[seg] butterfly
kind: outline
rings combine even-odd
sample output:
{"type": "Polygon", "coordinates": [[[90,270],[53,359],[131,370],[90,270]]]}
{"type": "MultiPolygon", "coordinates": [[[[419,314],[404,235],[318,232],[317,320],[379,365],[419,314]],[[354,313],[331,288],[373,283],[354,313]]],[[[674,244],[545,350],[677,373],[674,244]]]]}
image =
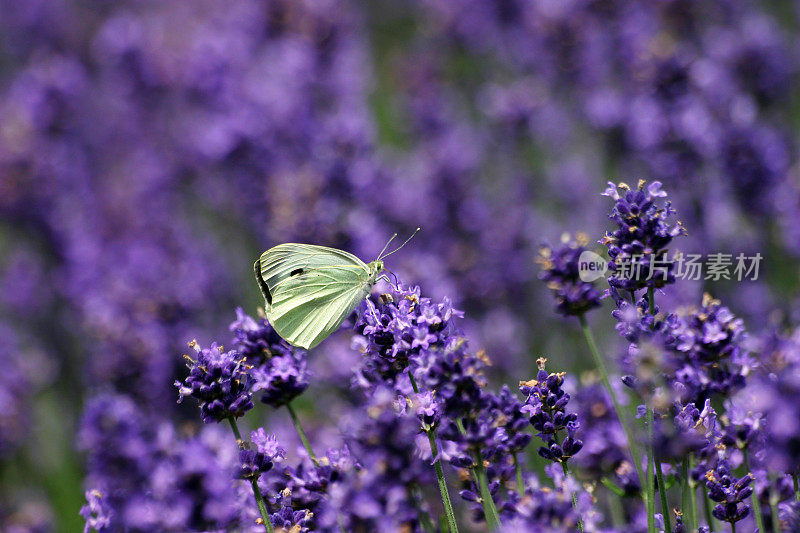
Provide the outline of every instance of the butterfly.
{"type": "Polygon", "coordinates": [[[267,319],[278,334],[290,344],[307,349],[313,348],[339,328],[342,323],[369,294],[375,283],[386,276],[380,274],[385,270],[382,259],[401,249],[417,233],[418,229],[400,246],[391,252],[384,254],[396,234],[389,241],[375,260],[367,264],[354,255],[342,250],[317,245],[290,243],[280,244],[266,251],[255,261],[254,268],[256,279],[265,299],[267,319]]]}

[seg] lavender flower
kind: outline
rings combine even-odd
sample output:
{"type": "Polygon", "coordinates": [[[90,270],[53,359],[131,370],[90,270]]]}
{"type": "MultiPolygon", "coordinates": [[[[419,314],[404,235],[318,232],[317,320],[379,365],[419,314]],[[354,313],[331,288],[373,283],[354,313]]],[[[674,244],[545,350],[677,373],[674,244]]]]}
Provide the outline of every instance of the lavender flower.
{"type": "Polygon", "coordinates": [[[285,456],[285,450],[278,445],[277,438],[273,435],[267,435],[263,428],[259,428],[251,433],[250,441],[242,443],[239,452],[239,459],[241,467],[238,476],[243,479],[257,479],[264,473],[269,471],[273,466],[275,462],[282,460],[285,456]]]}
{"type": "Polygon", "coordinates": [[[236,308],[237,320],[229,326],[235,337],[233,343],[235,349],[245,357],[249,364],[255,367],[249,372],[253,378],[253,392],[262,391],[261,401],[275,408],[285,405],[304,392],[308,386],[310,374],[306,365],[307,351],[293,347],[280,337],[264,318],[260,318],[258,322],[243,312],[242,308],[236,308]]]}
{"type": "Polygon", "coordinates": [[[593,478],[600,479],[605,476],[611,479],[629,495],[635,495],[640,491],[641,485],[629,456],[627,439],[617,417],[609,394],[600,383],[585,383],[570,397],[576,411],[577,419],[581,421],[581,434],[584,445],[579,454],[572,459],[579,469],[593,478]]]}
{"type": "Polygon", "coordinates": [[[772,366],[772,372],[758,375],[742,393],[741,406],[761,415],[764,421],[765,462],[770,468],[782,472],[800,472],[800,423],[798,423],[798,398],[800,398],[800,365],[796,356],[797,352],[796,339],[793,335],[792,339],[783,339],[761,353],[759,359],[772,366]]]}
{"type": "Polygon", "coordinates": [[[201,411],[201,418],[205,423],[218,422],[230,418],[237,418],[253,407],[252,399],[252,377],[248,374],[243,356],[237,351],[225,351],[214,343],[208,348],[202,350],[195,340],[189,344],[197,353],[197,360],[192,360],[189,356],[185,356],[189,363],[190,372],[184,382],[176,381],[174,385],[178,388],[181,402],[187,395],[198,400],[201,411]]]}
{"type": "Polygon", "coordinates": [[[232,474],[237,466],[236,449],[230,446],[230,433],[217,426],[205,426],[197,436],[179,437],[171,423],[142,410],[142,406],[128,396],[103,394],[88,403],[79,434],[79,447],[86,453],[89,467],[88,484],[103,493],[104,516],[109,517],[111,530],[126,529],[134,531],[203,530],[224,529],[249,520],[253,492],[237,492],[237,483],[232,474]]]}
{"type": "Polygon", "coordinates": [[[546,471],[554,480],[555,490],[540,486],[537,480],[533,477],[529,477],[526,481],[524,494],[517,503],[515,515],[504,521],[501,531],[507,532],[522,531],[539,531],[550,533],[565,531],[571,531],[577,529],[578,520],[582,519],[586,527],[590,528],[593,522],[594,511],[591,505],[591,500],[574,479],[564,476],[559,465],[554,464],[546,466],[546,471]],[[571,495],[576,492],[580,492],[577,509],[572,506],[571,495]]]}
{"type": "Polygon", "coordinates": [[[305,533],[310,531],[309,527],[313,518],[314,514],[306,509],[294,510],[291,497],[291,490],[287,488],[281,492],[278,502],[280,507],[278,511],[274,513],[270,517],[273,525],[278,531],[282,531],[294,533],[305,533]]]}
{"type": "Polygon", "coordinates": [[[583,442],[577,438],[577,433],[580,428],[576,413],[566,413],[566,408],[571,396],[562,389],[565,373],[552,373],[548,374],[545,368],[546,359],[540,357],[537,361],[539,369],[536,380],[520,382],[520,391],[527,397],[521,411],[530,414],[530,424],[538,431],[538,435],[546,444],[538,450],[539,455],[548,460],[565,463],[583,447],[583,442]],[[566,430],[566,435],[560,440],[559,432],[566,430]]]}
{"type": "Polygon", "coordinates": [[[647,186],[645,181],[640,181],[636,190],[632,190],[624,182],[617,185],[610,183],[604,195],[611,197],[615,202],[609,218],[617,224],[617,229],[607,233],[601,242],[608,247],[610,275],[608,279],[610,285],[618,289],[634,291],[645,287],[658,288],[675,282],[674,262],[667,258],[667,247],[674,237],[686,234],[679,221],[676,225],[669,220],[675,212],[668,201],[660,208],[656,203],[658,198],[666,197],[667,193],[661,190],[661,183],[656,181],[647,186]]]}
{"type": "Polygon", "coordinates": [[[723,458],[714,470],[707,471],[706,482],[709,498],[715,502],[720,502],[713,508],[713,516],[719,520],[733,524],[745,518],[750,512],[750,507],[743,502],[749,497],[753,490],[751,483],[754,477],[749,473],[739,479],[731,473],[728,461],[723,458]]]}
{"type": "Polygon", "coordinates": [[[85,493],[87,503],[81,508],[80,513],[84,518],[86,522],[84,529],[84,533],[88,533],[93,530],[100,532],[108,531],[112,525],[113,512],[108,505],[102,492],[93,488],[85,493]]]}
{"type": "Polygon", "coordinates": [[[420,421],[424,430],[433,429],[441,417],[441,408],[436,401],[432,392],[426,390],[426,392],[415,395],[412,401],[412,404],[416,412],[417,417],[420,421]]]}
{"type": "Polygon", "coordinates": [[[782,531],[794,531],[800,528],[800,502],[794,501],[795,502],[785,503],[779,506],[779,526],[782,531]]]}
{"type": "Polygon", "coordinates": [[[746,377],[755,363],[745,348],[746,333],[741,319],[736,318],[722,303],[705,293],[700,308],[687,308],[664,317],[649,314],[647,298],[641,299],[635,307],[616,296],[618,307],[612,314],[618,319],[617,330],[632,343],[622,361],[625,370],[635,372],[622,380],[644,397],[658,394],[661,410],[676,400],[682,405],[702,405],[707,398],[728,397],[744,386],[746,377]]]}
{"type": "Polygon", "coordinates": [[[579,276],[579,259],[582,253],[587,250],[588,237],[580,233],[574,241],[567,234],[562,237],[561,244],[557,247],[544,246],[540,248],[538,261],[542,267],[542,271],[539,276],[553,293],[556,301],[556,311],[565,316],[572,316],[581,315],[594,308],[600,306],[601,293],[593,283],[582,281],[579,276]]]}
{"type": "Polygon", "coordinates": [[[24,349],[18,334],[6,324],[0,323],[0,337],[5,340],[0,348],[0,367],[4,368],[0,375],[0,403],[4,406],[0,413],[0,460],[9,456],[23,441],[28,431],[26,422],[33,394],[37,389],[39,385],[32,380],[33,375],[25,365],[25,360],[36,354],[24,349]]]}

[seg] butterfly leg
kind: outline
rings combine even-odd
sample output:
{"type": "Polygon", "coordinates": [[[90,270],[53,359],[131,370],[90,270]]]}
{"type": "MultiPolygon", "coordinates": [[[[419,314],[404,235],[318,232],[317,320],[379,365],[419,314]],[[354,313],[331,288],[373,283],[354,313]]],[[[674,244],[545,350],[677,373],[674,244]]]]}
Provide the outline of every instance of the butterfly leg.
{"type": "Polygon", "coordinates": [[[376,325],[381,323],[380,322],[379,318],[375,310],[375,305],[368,299],[367,301],[371,312],[372,312],[376,325]]]}
{"type": "Polygon", "coordinates": [[[384,274],[385,275],[380,275],[375,281],[384,280],[397,292],[400,292],[400,290],[396,284],[392,283],[391,279],[387,276],[384,274]]]}

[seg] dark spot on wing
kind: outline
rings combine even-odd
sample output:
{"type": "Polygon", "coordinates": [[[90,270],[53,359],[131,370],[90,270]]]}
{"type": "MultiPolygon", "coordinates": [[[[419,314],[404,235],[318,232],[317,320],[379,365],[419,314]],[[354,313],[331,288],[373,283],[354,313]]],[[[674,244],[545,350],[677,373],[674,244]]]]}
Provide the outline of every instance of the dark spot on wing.
{"type": "Polygon", "coordinates": [[[269,288],[263,278],[261,273],[260,258],[254,262],[254,269],[256,278],[263,295],[268,305],[271,305],[272,301],[272,297],[269,288]]]}
{"type": "Polygon", "coordinates": [[[304,269],[302,268],[297,268],[299,269],[295,269],[290,272],[290,277],[296,276],[297,275],[301,275],[304,271],[304,269]]]}

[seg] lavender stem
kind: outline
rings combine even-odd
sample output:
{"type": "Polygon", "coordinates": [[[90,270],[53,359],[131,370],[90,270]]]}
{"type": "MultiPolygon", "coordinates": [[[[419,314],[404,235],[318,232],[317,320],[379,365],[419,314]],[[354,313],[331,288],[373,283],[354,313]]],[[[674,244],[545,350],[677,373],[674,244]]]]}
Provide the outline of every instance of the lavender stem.
{"type": "Polygon", "coordinates": [[[486,516],[487,524],[491,530],[495,530],[501,526],[501,522],[489,489],[487,476],[480,451],[475,451],[475,457],[476,465],[474,469],[478,483],[485,514],[486,516]]]}
{"type": "Polygon", "coordinates": [[[710,498],[708,496],[708,490],[702,490],[704,504],[704,508],[707,524],[710,530],[714,531],[715,525],[714,520],[712,512],[712,506],[710,498]]]}
{"type": "Polygon", "coordinates": [[[656,529],[655,524],[655,481],[653,473],[655,465],[655,459],[653,456],[653,439],[654,435],[653,424],[653,410],[647,406],[646,415],[646,422],[649,440],[649,452],[647,455],[646,487],[647,495],[647,520],[649,533],[655,533],[656,529]]]}
{"type": "MultiPolygon", "coordinates": [[[[760,532],[766,532],[766,531],[761,510],[761,506],[759,502],[756,489],[751,492],[752,511],[758,528],[760,532]]],[[[742,449],[745,468],[749,473],[753,474],[753,471],[750,465],[748,454],[746,449],[742,449]]]]}
{"type": "Polygon", "coordinates": [[[516,477],[517,485],[517,489],[520,496],[524,495],[524,483],[521,466],[516,452],[512,454],[513,459],[516,477]]]}
{"type": "MultiPolygon", "coordinates": [[[[440,459],[438,457],[438,447],[436,443],[435,433],[435,429],[424,429],[428,437],[432,455],[435,460],[434,465],[443,505],[444,507],[448,525],[451,533],[458,533],[458,528],[449,494],[447,485],[440,459]]],[[[408,374],[410,382],[415,393],[419,394],[419,389],[411,371],[409,369],[408,374]]]]}
{"type": "MultiPolygon", "coordinates": [[[[480,452],[476,452],[474,458],[476,466],[471,469],[473,479],[479,491],[486,521],[490,529],[497,529],[501,524],[495,505],[488,488],[488,481],[480,452]]],[[[461,420],[457,418],[456,425],[462,435],[466,434],[466,431],[461,420]]]]}
{"type": "MultiPolygon", "coordinates": [[[[666,533],[672,533],[671,521],[669,507],[667,499],[666,490],[662,469],[661,462],[655,455],[655,450],[653,450],[654,463],[655,463],[656,476],[661,503],[666,533]]],[[[654,447],[654,444],[650,445],[654,447]]]]}
{"type": "MultiPolygon", "coordinates": [[[[580,533],[584,532],[583,524],[578,508],[577,495],[572,491],[571,497],[573,508],[578,516],[578,528],[580,533]]],[[[569,469],[565,461],[562,461],[561,464],[565,477],[569,475],[569,469]]]]}
{"type": "Polygon", "coordinates": [[[320,464],[301,425],[298,417],[290,401],[286,405],[296,430],[309,457],[315,465],[320,464]]]}
{"type": "Polygon", "coordinates": [[[423,530],[427,533],[435,533],[435,528],[429,514],[425,509],[423,503],[423,496],[420,488],[417,484],[413,484],[409,490],[411,498],[414,502],[417,509],[418,519],[423,530]]]}
{"type": "Polygon", "coordinates": [[[693,531],[697,529],[696,516],[696,495],[689,479],[689,456],[685,456],[682,462],[681,480],[681,509],[687,519],[689,531],[693,531]]]}
{"type": "MultiPolygon", "coordinates": [[[[255,499],[265,528],[268,533],[274,533],[272,525],[266,505],[257,482],[257,478],[252,478],[251,481],[255,499]]],[[[236,422],[234,418],[230,417],[228,419],[238,444],[242,442],[242,438],[236,422]]]]}
{"type": "Polygon", "coordinates": [[[776,478],[774,474],[771,473],[767,476],[770,482],[769,487],[769,500],[771,513],[772,523],[772,528],[774,533],[778,533],[780,529],[779,527],[778,498],[777,492],[772,489],[772,485],[776,478]]]}
{"type": "Polygon", "coordinates": [[[795,500],[799,502],[800,502],[800,483],[798,479],[798,474],[793,474],[792,477],[794,486],[795,500]]]}
{"type": "Polygon", "coordinates": [[[694,462],[691,453],[688,458],[688,462],[687,483],[689,484],[690,492],[690,509],[691,513],[690,518],[690,523],[693,529],[697,529],[699,523],[697,503],[697,496],[696,489],[697,485],[690,478],[690,473],[693,467],[694,462]]]}
{"type": "MultiPolygon", "coordinates": [[[[603,358],[599,352],[592,332],[584,315],[582,314],[578,316],[582,331],[591,352],[596,367],[600,374],[604,386],[610,395],[615,412],[625,434],[631,454],[633,464],[641,483],[644,479],[641,463],[641,457],[636,446],[624,412],[620,405],[615,392],[610,382],[608,372],[603,358]]],[[[642,491],[642,496],[646,505],[646,492],[642,491]]]]}

